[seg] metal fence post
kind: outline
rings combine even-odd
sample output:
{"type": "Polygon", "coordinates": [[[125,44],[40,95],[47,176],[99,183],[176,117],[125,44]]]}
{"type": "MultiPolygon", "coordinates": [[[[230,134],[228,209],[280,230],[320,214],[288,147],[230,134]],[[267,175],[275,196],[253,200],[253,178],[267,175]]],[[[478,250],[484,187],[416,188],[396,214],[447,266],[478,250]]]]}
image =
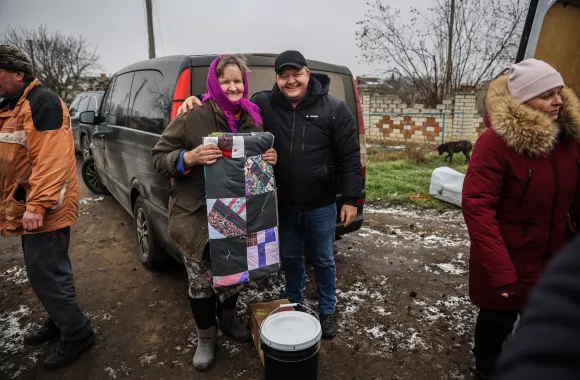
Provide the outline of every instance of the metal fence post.
{"type": "Polygon", "coordinates": [[[443,124],[442,129],[442,138],[441,143],[444,144],[445,140],[445,131],[446,115],[447,114],[443,113],[442,124],[443,124]]]}

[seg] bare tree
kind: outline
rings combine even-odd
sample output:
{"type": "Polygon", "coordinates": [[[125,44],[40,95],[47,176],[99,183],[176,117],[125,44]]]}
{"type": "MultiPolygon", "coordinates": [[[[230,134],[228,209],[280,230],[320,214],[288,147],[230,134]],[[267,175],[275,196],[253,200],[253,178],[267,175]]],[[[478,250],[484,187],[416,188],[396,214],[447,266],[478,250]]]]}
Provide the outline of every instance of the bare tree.
{"type": "Polygon", "coordinates": [[[83,36],[66,35],[56,31],[48,31],[46,26],[41,26],[36,30],[19,27],[9,27],[0,35],[0,41],[17,47],[26,53],[33,63],[34,75],[46,86],[55,92],[65,101],[80,90],[79,86],[85,76],[92,70],[98,68],[98,56],[96,48],[92,49],[83,36]]]}
{"type": "Polygon", "coordinates": [[[408,24],[401,22],[400,10],[382,4],[381,0],[367,3],[369,7],[364,20],[358,22],[359,29],[356,33],[357,43],[366,62],[386,65],[386,71],[394,73],[411,81],[420,93],[426,104],[433,106],[441,101],[445,96],[453,93],[461,86],[479,87],[495,76],[515,59],[529,0],[438,0],[437,5],[424,13],[412,8],[413,17],[408,24]]]}

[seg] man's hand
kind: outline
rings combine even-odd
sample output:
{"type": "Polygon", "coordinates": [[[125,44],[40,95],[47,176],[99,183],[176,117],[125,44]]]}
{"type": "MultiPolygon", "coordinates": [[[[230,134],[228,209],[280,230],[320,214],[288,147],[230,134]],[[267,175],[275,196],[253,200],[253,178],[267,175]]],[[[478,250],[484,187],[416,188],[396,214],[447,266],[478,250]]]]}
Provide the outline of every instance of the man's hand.
{"type": "Polygon", "coordinates": [[[215,145],[201,145],[196,148],[184,154],[184,163],[185,169],[188,169],[195,165],[211,165],[215,163],[218,159],[222,157],[222,153],[220,149],[215,145]]]}
{"type": "Polygon", "coordinates": [[[277,162],[277,153],[275,149],[271,148],[264,153],[262,157],[266,162],[273,166],[275,166],[277,162]]]}
{"type": "Polygon", "coordinates": [[[348,205],[343,205],[341,211],[341,221],[344,222],[344,226],[346,227],[347,226],[353,222],[357,215],[357,207],[348,205]]]}
{"type": "Polygon", "coordinates": [[[23,218],[23,227],[25,231],[29,232],[33,232],[41,230],[43,227],[43,221],[44,215],[27,212],[25,212],[23,218]]]}
{"type": "Polygon", "coordinates": [[[203,107],[201,100],[194,96],[189,96],[183,103],[179,108],[178,111],[177,115],[182,115],[180,114],[186,113],[191,110],[196,106],[203,107]]]}

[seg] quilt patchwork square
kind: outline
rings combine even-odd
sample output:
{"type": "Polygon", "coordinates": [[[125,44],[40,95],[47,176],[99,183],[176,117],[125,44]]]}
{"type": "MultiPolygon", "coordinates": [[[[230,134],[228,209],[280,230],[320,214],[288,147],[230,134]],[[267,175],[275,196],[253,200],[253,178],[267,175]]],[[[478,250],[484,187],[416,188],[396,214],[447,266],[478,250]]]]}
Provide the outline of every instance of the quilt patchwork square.
{"type": "Polygon", "coordinates": [[[272,228],[270,229],[251,234],[249,234],[246,241],[247,245],[247,253],[248,269],[251,270],[264,267],[270,265],[275,264],[279,262],[279,254],[278,233],[277,228],[272,228]]]}
{"type": "Polygon", "coordinates": [[[213,276],[213,283],[214,287],[226,286],[230,286],[242,283],[248,282],[250,278],[249,274],[247,271],[239,273],[233,275],[223,276],[213,276]]]}
{"type": "Polygon", "coordinates": [[[208,221],[210,239],[222,239],[226,237],[232,237],[245,235],[247,230],[246,225],[246,198],[242,197],[236,198],[207,199],[208,221]]]}
{"type": "Polygon", "coordinates": [[[247,220],[246,229],[247,233],[254,233],[272,228],[278,226],[277,202],[276,195],[276,191],[269,192],[247,197],[247,220]]]}
{"type": "Polygon", "coordinates": [[[214,165],[206,166],[205,171],[206,182],[205,180],[206,196],[209,199],[245,197],[245,176],[244,172],[245,158],[236,158],[234,159],[218,159],[214,165]]]}
{"type": "Polygon", "coordinates": [[[245,161],[245,195],[248,196],[255,195],[276,190],[275,189],[274,180],[274,174],[273,167],[263,160],[262,156],[249,157],[245,161]]]}
{"type": "Polygon", "coordinates": [[[217,146],[222,152],[222,158],[240,158],[245,157],[244,140],[243,136],[227,135],[221,136],[210,136],[204,138],[204,145],[212,144],[217,146]]]}
{"type": "Polygon", "coordinates": [[[247,248],[246,239],[243,235],[238,237],[234,237],[221,239],[210,240],[210,260],[212,268],[212,276],[228,276],[243,272],[248,270],[248,265],[246,251],[247,248]]]}

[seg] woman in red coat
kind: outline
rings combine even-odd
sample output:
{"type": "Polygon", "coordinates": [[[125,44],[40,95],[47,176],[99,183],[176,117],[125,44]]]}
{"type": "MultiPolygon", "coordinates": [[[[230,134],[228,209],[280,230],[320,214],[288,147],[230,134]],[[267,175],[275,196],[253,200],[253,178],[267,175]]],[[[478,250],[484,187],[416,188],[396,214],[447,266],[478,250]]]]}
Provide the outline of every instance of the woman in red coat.
{"type": "Polygon", "coordinates": [[[463,212],[471,240],[469,290],[471,301],[480,308],[476,326],[474,351],[478,377],[488,379],[503,345],[525,303],[530,292],[538,281],[546,264],[568,241],[573,226],[569,213],[580,215],[580,102],[572,90],[565,87],[561,75],[547,63],[532,58],[512,66],[510,73],[499,78],[490,85],[486,101],[488,129],[477,141],[463,187],[463,212]]]}

